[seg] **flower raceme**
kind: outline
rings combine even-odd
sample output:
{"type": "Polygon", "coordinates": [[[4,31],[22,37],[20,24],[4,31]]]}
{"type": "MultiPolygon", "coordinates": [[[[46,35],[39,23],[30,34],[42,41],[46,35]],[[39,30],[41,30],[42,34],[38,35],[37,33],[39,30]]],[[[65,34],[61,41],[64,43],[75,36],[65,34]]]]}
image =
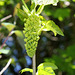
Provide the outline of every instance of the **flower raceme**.
{"type": "Polygon", "coordinates": [[[41,22],[39,16],[35,15],[36,14],[31,14],[28,18],[27,20],[26,18],[26,23],[24,23],[24,30],[23,31],[25,35],[25,37],[24,42],[25,40],[25,46],[27,53],[30,57],[34,56],[36,49],[36,48],[38,44],[38,40],[41,38],[39,36],[41,31],[40,30],[42,26],[41,27],[41,22]]]}
{"type": "MultiPolygon", "coordinates": [[[[33,57],[36,51],[36,50],[38,43],[39,38],[40,39],[39,35],[40,36],[42,30],[45,31],[53,31],[54,35],[56,36],[58,34],[64,36],[64,35],[60,28],[51,20],[47,21],[47,20],[43,18],[44,17],[39,15],[42,11],[43,10],[45,5],[49,3],[44,4],[46,3],[41,4],[37,10],[36,12],[36,8],[39,3],[37,4],[33,2],[32,3],[30,11],[27,6],[24,2],[23,0],[22,0],[24,5],[23,6],[23,10],[19,9],[18,8],[18,13],[17,14],[19,17],[24,23],[24,28],[23,32],[25,36],[25,40],[24,38],[26,51],[28,55],[28,56],[33,57]]],[[[53,2],[53,4],[56,3],[59,1],[57,0],[53,2]]],[[[52,4],[51,2],[48,4],[52,4]]],[[[42,1],[44,0],[40,0],[42,1]]]]}

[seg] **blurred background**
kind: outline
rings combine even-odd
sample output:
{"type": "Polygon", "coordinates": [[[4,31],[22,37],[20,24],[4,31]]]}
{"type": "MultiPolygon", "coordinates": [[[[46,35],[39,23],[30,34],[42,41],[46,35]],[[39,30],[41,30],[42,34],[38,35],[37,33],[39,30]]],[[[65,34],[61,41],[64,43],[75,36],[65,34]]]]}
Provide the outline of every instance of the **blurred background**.
{"type": "MultiPolygon", "coordinates": [[[[60,2],[56,5],[58,6],[49,5],[45,6],[45,7],[42,13],[40,14],[42,15],[48,20],[52,20],[60,27],[63,32],[65,36],[63,37],[59,35],[58,35],[55,37],[53,33],[54,32],[42,32],[37,49],[36,55],[37,67],[40,63],[45,62],[50,62],[55,63],[58,67],[57,71],[56,69],[55,71],[56,75],[75,75],[75,0],[59,0],[60,2]]],[[[5,75],[31,75],[31,74],[27,72],[27,73],[20,74],[19,71],[24,68],[32,68],[32,60],[28,55],[27,57],[26,51],[24,47],[24,40],[23,42],[24,37],[22,31],[24,26],[22,21],[16,16],[17,12],[16,7],[21,8],[22,4],[21,0],[0,0],[0,21],[1,19],[0,26],[0,47],[2,47],[0,54],[0,72],[2,69],[6,64],[11,57],[12,59],[12,60],[11,64],[7,70],[2,74],[5,75]],[[6,17],[7,16],[11,16],[11,15],[13,16],[5,20],[2,19],[6,17]],[[6,40],[4,39],[7,39],[4,45],[3,42],[6,40]],[[3,48],[2,46],[3,44],[3,48]],[[10,35],[12,36],[9,36],[10,35]]],[[[30,0],[25,0],[26,4],[27,2],[28,7],[30,7],[30,0]]]]}

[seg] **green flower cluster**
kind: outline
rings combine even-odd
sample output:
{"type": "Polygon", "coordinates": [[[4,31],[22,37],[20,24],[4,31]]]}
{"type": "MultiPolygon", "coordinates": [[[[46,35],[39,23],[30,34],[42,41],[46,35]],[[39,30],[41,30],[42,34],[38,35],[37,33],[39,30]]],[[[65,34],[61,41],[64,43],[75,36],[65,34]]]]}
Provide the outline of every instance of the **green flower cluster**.
{"type": "Polygon", "coordinates": [[[39,37],[41,30],[40,32],[41,26],[41,22],[39,16],[35,14],[30,14],[28,18],[26,19],[26,23],[24,24],[25,28],[24,26],[24,31],[23,31],[25,35],[25,40],[24,38],[25,44],[25,46],[28,56],[33,57],[36,51],[36,48],[38,44],[38,40],[41,38],[39,37]]]}

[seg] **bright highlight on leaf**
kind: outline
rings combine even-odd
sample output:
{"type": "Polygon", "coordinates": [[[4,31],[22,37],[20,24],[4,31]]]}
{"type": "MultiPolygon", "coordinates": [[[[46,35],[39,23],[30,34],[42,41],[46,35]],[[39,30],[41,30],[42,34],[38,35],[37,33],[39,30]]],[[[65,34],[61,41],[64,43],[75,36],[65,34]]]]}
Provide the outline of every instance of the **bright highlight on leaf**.
{"type": "Polygon", "coordinates": [[[28,18],[28,14],[22,10],[20,9],[18,9],[17,17],[18,16],[23,22],[25,18],[28,18]]]}
{"type": "Polygon", "coordinates": [[[19,43],[23,49],[25,48],[24,45],[24,36],[22,32],[23,31],[15,30],[11,32],[11,35],[15,33],[15,34],[17,37],[17,39],[19,43]]]}
{"type": "MultiPolygon", "coordinates": [[[[58,69],[56,65],[52,63],[41,63],[38,67],[38,69],[36,75],[55,75],[54,71],[52,70],[58,69]]],[[[23,69],[19,72],[23,73],[24,72],[29,72],[33,73],[33,70],[28,68],[24,68],[26,69],[23,69]]]]}
{"type": "Polygon", "coordinates": [[[38,71],[38,75],[55,75],[55,74],[51,67],[48,67],[44,69],[39,69],[38,71]]]}
{"type": "Polygon", "coordinates": [[[1,53],[4,54],[8,54],[9,52],[9,50],[4,49],[0,49],[0,55],[1,53]]]}
{"type": "Polygon", "coordinates": [[[7,28],[9,32],[16,27],[15,26],[15,25],[11,23],[4,23],[6,22],[2,23],[3,26],[7,28]]]}
{"type": "Polygon", "coordinates": [[[24,72],[29,72],[33,73],[33,70],[29,68],[24,68],[26,69],[23,69],[19,72],[23,73],[24,72]]]}
{"type": "Polygon", "coordinates": [[[41,63],[38,67],[38,69],[44,69],[48,67],[50,67],[54,70],[59,68],[55,65],[55,64],[47,62],[43,63],[41,63]]]}
{"type": "Polygon", "coordinates": [[[13,16],[17,15],[17,8],[20,8],[20,3],[17,3],[16,7],[15,5],[13,16]]]}
{"type": "Polygon", "coordinates": [[[38,67],[38,75],[55,75],[54,71],[52,70],[58,69],[56,65],[52,63],[41,63],[38,67]]]}
{"type": "Polygon", "coordinates": [[[0,1],[0,6],[3,6],[4,5],[4,1],[0,1]]]}
{"type": "Polygon", "coordinates": [[[46,25],[45,25],[43,30],[46,31],[53,31],[55,36],[58,34],[64,36],[64,35],[60,28],[51,20],[50,20],[48,21],[47,21],[46,25]]]}

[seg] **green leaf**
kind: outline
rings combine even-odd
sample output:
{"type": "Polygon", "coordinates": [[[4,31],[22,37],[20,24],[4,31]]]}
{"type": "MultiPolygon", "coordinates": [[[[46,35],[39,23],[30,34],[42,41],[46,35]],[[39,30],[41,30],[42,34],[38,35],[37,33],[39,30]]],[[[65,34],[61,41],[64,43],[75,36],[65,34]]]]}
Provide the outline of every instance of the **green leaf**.
{"type": "Polygon", "coordinates": [[[35,7],[35,3],[32,3],[32,4],[30,7],[31,12],[35,7]]]}
{"type": "Polygon", "coordinates": [[[25,5],[22,6],[25,13],[29,14],[30,12],[23,6],[25,5]]]}
{"type": "Polygon", "coordinates": [[[10,31],[15,28],[15,25],[11,23],[7,23],[5,22],[1,24],[9,30],[7,31],[10,31]]]}
{"type": "Polygon", "coordinates": [[[74,60],[75,58],[75,44],[72,45],[68,47],[67,47],[66,51],[67,55],[73,58],[74,60]]]}
{"type": "Polygon", "coordinates": [[[61,22],[62,21],[66,18],[70,16],[70,9],[66,8],[65,9],[59,8],[56,10],[55,11],[53,15],[54,18],[58,18],[61,22]],[[63,13],[63,11],[64,11],[64,12],[63,13]]]}
{"type": "Polygon", "coordinates": [[[64,35],[60,28],[51,20],[48,21],[44,23],[46,23],[46,25],[45,25],[43,30],[46,31],[51,31],[49,30],[53,31],[55,36],[58,34],[64,36],[64,35]]]}
{"type": "Polygon", "coordinates": [[[22,73],[25,72],[29,72],[28,71],[32,73],[33,73],[33,70],[28,68],[24,68],[26,69],[22,69],[20,72],[22,73]]]}
{"type": "Polygon", "coordinates": [[[36,5],[43,5],[41,4],[47,5],[51,4],[56,5],[57,5],[57,4],[59,0],[33,0],[31,1],[35,2],[36,5]]]}
{"type": "Polygon", "coordinates": [[[38,75],[55,75],[54,71],[52,70],[58,69],[56,65],[52,63],[46,62],[45,63],[41,63],[38,67],[38,75]]]}
{"type": "Polygon", "coordinates": [[[43,63],[42,63],[38,66],[38,70],[41,69],[50,68],[50,67],[54,70],[59,68],[55,65],[55,64],[47,62],[43,63]]]}
{"type": "Polygon", "coordinates": [[[75,2],[75,0],[71,0],[74,2],[75,2]]]}
{"type": "Polygon", "coordinates": [[[20,6],[20,3],[17,3],[14,9],[13,17],[14,16],[18,15],[17,14],[17,7],[19,10],[20,6]]]}
{"type": "Polygon", "coordinates": [[[18,9],[17,15],[23,22],[25,18],[28,18],[28,14],[24,11],[20,9],[18,9]]]}
{"type": "Polygon", "coordinates": [[[17,39],[22,48],[24,49],[24,37],[22,31],[16,30],[14,31],[12,31],[11,34],[15,33],[17,37],[17,39]]]}
{"type": "Polygon", "coordinates": [[[5,1],[4,3],[4,1],[0,1],[0,6],[4,6],[5,1]]]}
{"type": "Polygon", "coordinates": [[[0,49],[0,53],[7,54],[8,54],[10,50],[4,49],[0,49]]]}
{"type": "Polygon", "coordinates": [[[41,69],[41,67],[38,71],[38,75],[55,75],[55,74],[51,67],[48,67],[41,69]]]}
{"type": "Polygon", "coordinates": [[[25,0],[22,0],[23,3],[25,8],[26,8],[29,13],[29,10],[25,2],[23,1],[25,0]]]}
{"type": "Polygon", "coordinates": [[[37,11],[36,13],[39,14],[43,11],[44,7],[44,5],[40,5],[40,6],[37,11]]]}

